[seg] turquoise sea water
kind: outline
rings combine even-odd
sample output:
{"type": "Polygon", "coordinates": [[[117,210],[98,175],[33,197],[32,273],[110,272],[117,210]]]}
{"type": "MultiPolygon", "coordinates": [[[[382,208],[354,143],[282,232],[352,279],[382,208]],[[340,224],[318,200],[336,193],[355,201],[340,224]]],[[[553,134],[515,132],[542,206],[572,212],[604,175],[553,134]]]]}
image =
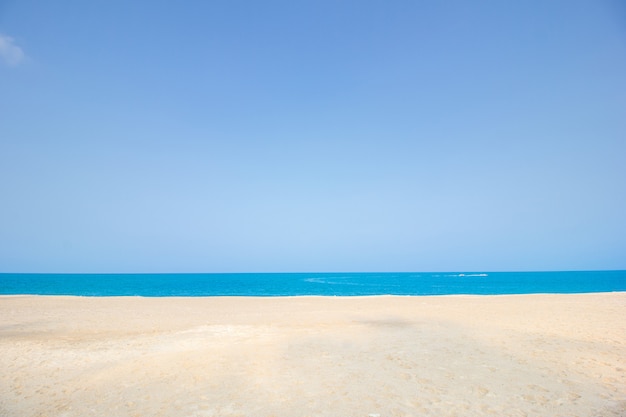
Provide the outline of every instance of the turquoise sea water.
{"type": "Polygon", "coordinates": [[[626,271],[579,271],[575,272],[509,272],[391,273],[254,273],[232,274],[18,274],[8,273],[0,274],[0,294],[78,295],[83,296],[288,296],[311,295],[349,296],[372,295],[418,295],[570,293],[626,291],[626,271]]]}

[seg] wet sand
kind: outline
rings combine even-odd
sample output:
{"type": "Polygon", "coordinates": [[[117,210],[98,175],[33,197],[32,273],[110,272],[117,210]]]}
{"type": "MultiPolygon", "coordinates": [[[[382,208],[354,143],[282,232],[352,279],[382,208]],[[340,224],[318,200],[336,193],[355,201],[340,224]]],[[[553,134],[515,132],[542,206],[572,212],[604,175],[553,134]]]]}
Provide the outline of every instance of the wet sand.
{"type": "Polygon", "coordinates": [[[593,294],[551,295],[406,297],[164,298],[117,297],[107,298],[14,296],[0,297],[0,416],[337,416],[626,416],[626,293],[593,294]]]}

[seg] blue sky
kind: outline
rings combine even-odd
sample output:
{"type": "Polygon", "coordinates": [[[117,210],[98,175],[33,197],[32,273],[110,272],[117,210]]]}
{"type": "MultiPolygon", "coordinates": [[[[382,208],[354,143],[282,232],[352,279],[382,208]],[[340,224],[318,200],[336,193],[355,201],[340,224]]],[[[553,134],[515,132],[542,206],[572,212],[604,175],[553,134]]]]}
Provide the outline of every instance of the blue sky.
{"type": "Polygon", "coordinates": [[[440,271],[626,269],[626,9],[616,1],[266,1],[192,1],[180,3],[157,1],[19,1],[0,1],[0,272],[225,272],[288,271],[440,271]]]}

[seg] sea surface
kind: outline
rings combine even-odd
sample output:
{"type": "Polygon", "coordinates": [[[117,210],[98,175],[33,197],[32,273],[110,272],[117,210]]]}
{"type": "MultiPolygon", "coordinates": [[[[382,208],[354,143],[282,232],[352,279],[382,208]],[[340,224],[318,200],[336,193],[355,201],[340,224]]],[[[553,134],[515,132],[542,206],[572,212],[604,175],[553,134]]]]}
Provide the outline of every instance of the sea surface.
{"type": "Polygon", "coordinates": [[[0,294],[74,295],[83,296],[289,296],[314,295],[337,296],[392,295],[440,295],[471,294],[482,295],[548,293],[580,293],[626,291],[626,271],[571,271],[567,272],[445,272],[431,273],[230,273],[164,274],[24,274],[6,273],[0,274],[0,294]]]}

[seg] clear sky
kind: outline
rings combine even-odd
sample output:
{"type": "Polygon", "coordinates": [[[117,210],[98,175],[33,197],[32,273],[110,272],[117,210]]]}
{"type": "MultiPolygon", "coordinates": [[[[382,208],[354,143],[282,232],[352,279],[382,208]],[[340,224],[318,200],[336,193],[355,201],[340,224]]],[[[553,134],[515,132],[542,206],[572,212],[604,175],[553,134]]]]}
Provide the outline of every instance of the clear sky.
{"type": "Polygon", "coordinates": [[[212,272],[307,271],[453,271],[626,269],[626,8],[620,1],[420,1],[308,0],[300,1],[15,1],[0,1],[0,272],[212,272]]]}

